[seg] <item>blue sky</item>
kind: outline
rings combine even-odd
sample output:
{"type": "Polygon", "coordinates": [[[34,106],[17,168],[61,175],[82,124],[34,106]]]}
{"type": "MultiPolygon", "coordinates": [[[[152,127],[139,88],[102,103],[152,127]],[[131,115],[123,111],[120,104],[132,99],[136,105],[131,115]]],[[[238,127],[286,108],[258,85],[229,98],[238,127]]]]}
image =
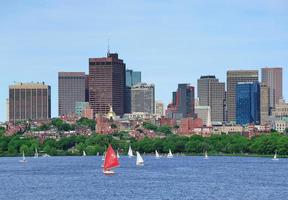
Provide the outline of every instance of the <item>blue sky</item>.
{"type": "Polygon", "coordinates": [[[202,75],[209,74],[215,74],[221,81],[225,81],[227,69],[259,69],[265,66],[280,66],[284,68],[284,95],[287,100],[288,74],[288,1],[284,0],[216,0],[199,1],[193,0],[138,0],[111,0],[107,1],[87,0],[40,0],[10,0],[0,2],[0,67],[1,71],[0,86],[0,121],[5,120],[6,107],[5,100],[8,96],[8,85],[17,82],[44,81],[52,87],[52,115],[57,116],[57,71],[81,71],[88,72],[88,58],[105,56],[107,49],[107,42],[110,37],[111,52],[118,52],[120,57],[126,62],[128,68],[142,71],[142,81],[156,84],[156,98],[162,100],[167,104],[171,99],[171,92],[176,89],[178,83],[190,83],[195,86],[198,78],[202,75]]]}

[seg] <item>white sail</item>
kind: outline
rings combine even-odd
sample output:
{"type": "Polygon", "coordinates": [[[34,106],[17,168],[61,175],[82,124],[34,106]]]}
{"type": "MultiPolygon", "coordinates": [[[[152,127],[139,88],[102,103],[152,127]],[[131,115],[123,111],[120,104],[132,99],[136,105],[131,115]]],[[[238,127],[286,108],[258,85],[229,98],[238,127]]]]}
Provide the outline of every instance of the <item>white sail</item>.
{"type": "Polygon", "coordinates": [[[205,153],[204,159],[208,159],[208,154],[206,150],[205,153]]]}
{"type": "Polygon", "coordinates": [[[160,158],[160,155],[159,155],[157,150],[155,150],[155,156],[156,158],[160,158]]]}
{"type": "Polygon", "coordinates": [[[144,161],[139,152],[137,150],[136,152],[137,157],[136,160],[136,165],[144,165],[144,161]]]}
{"type": "Polygon", "coordinates": [[[169,154],[168,152],[167,158],[173,158],[173,155],[170,148],[169,150],[169,154]]]}
{"type": "Polygon", "coordinates": [[[27,161],[25,157],[25,154],[23,150],[22,154],[22,158],[23,159],[19,160],[19,162],[24,163],[28,162],[27,161]]]}
{"type": "Polygon", "coordinates": [[[131,146],[129,146],[128,155],[129,157],[133,157],[133,152],[131,146]]]}
{"type": "Polygon", "coordinates": [[[102,158],[103,162],[105,159],[106,151],[105,153],[104,151],[102,158]]]}
{"type": "Polygon", "coordinates": [[[277,151],[276,151],[272,160],[278,160],[277,155],[277,151]]]}
{"type": "Polygon", "coordinates": [[[119,160],[120,156],[118,150],[117,151],[117,157],[119,160]]]}
{"type": "Polygon", "coordinates": [[[83,156],[86,156],[86,153],[83,149],[83,156]]]}
{"type": "Polygon", "coordinates": [[[38,158],[39,155],[38,152],[37,148],[35,148],[35,152],[34,157],[37,158],[38,158]]]}

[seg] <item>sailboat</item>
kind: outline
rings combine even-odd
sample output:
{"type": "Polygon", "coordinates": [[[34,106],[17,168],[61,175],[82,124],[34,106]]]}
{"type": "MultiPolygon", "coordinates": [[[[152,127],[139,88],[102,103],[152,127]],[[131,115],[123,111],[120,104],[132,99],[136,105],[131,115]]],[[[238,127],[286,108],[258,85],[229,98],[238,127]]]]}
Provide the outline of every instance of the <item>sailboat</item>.
{"type": "Polygon", "coordinates": [[[35,148],[35,151],[34,158],[38,158],[39,156],[37,148],[35,148]]]}
{"type": "Polygon", "coordinates": [[[105,158],[103,168],[103,173],[106,175],[112,175],[116,173],[110,169],[112,169],[120,166],[120,164],[116,154],[111,145],[109,145],[109,146],[105,155],[106,155],[105,158]]]}
{"type": "Polygon", "coordinates": [[[131,146],[129,146],[128,154],[129,158],[133,157],[134,156],[133,153],[131,146]]]}
{"type": "Polygon", "coordinates": [[[102,156],[102,160],[104,161],[105,160],[106,152],[104,152],[102,156]]]}
{"type": "Polygon", "coordinates": [[[136,156],[137,154],[136,161],[136,165],[139,166],[144,166],[144,161],[139,152],[137,150],[136,152],[136,156]]]}
{"type": "Polygon", "coordinates": [[[86,153],[83,149],[83,155],[85,158],[86,154],[86,153]]]}
{"type": "Polygon", "coordinates": [[[173,155],[170,148],[169,150],[169,154],[168,152],[167,158],[173,158],[173,155]]]}
{"type": "Polygon", "coordinates": [[[159,159],[160,157],[160,155],[159,155],[157,150],[155,150],[155,155],[156,159],[159,159]]]}
{"type": "Polygon", "coordinates": [[[119,160],[120,156],[118,150],[117,151],[117,157],[119,160]]]}
{"type": "Polygon", "coordinates": [[[207,151],[205,151],[204,159],[208,159],[209,158],[208,155],[207,151]]]}
{"type": "Polygon", "coordinates": [[[28,162],[27,161],[25,157],[25,154],[23,150],[22,154],[22,158],[23,159],[19,160],[19,162],[24,163],[28,162]]]}
{"type": "Polygon", "coordinates": [[[276,150],[274,156],[272,160],[276,161],[280,159],[277,158],[277,152],[276,150]]]}

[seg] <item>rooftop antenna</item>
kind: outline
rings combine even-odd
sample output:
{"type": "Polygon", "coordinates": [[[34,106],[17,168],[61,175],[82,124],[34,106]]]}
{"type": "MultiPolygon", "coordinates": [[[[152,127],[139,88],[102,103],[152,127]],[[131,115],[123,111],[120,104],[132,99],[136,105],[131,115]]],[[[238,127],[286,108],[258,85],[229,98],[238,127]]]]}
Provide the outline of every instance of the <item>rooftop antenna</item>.
{"type": "Polygon", "coordinates": [[[107,56],[108,58],[110,55],[110,38],[108,38],[108,43],[107,56]]]}

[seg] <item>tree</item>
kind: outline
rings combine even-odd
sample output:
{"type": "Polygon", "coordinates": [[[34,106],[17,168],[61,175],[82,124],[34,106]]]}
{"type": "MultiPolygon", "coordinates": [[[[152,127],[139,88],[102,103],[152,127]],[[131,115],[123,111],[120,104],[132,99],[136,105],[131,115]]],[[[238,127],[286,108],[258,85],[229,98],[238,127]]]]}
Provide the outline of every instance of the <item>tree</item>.
{"type": "Polygon", "coordinates": [[[143,128],[150,130],[156,131],[158,128],[157,126],[147,122],[143,122],[143,128]]]}
{"type": "Polygon", "coordinates": [[[169,135],[173,134],[170,127],[166,125],[162,126],[161,125],[158,129],[157,127],[157,131],[166,134],[164,135],[169,135]]]}
{"type": "Polygon", "coordinates": [[[96,122],[95,120],[82,117],[83,118],[81,118],[77,121],[77,125],[80,126],[85,126],[89,127],[93,132],[95,130],[96,122]]]}

